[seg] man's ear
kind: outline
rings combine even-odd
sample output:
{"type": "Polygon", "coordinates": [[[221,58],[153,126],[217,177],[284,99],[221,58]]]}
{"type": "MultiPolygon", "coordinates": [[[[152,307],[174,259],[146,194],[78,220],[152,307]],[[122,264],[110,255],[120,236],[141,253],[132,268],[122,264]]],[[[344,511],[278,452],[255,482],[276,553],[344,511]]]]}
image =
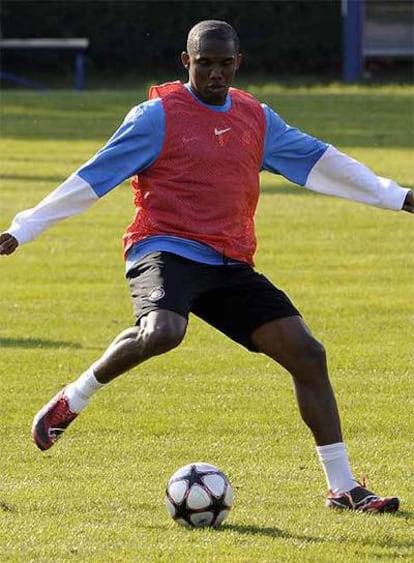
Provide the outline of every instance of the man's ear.
{"type": "Polygon", "coordinates": [[[237,71],[240,66],[243,60],[243,57],[241,53],[238,53],[236,60],[236,69],[237,71]]]}
{"type": "Polygon", "coordinates": [[[189,69],[190,63],[190,57],[188,53],[184,51],[181,54],[181,59],[183,66],[187,69],[189,69]]]}

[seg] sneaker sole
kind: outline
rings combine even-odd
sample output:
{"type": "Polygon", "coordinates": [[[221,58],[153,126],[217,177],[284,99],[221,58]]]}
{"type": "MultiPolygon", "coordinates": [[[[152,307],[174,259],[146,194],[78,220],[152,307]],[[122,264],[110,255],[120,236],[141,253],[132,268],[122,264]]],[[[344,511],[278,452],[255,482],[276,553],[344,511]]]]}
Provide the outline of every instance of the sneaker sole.
{"type": "Polygon", "coordinates": [[[37,426],[39,423],[39,418],[41,417],[35,417],[34,421],[32,426],[31,433],[33,440],[40,450],[44,451],[50,448],[53,444],[53,441],[52,443],[48,443],[43,440],[40,436],[38,431],[37,430],[37,426]]]}
{"type": "Polygon", "coordinates": [[[53,444],[51,444],[49,445],[42,441],[39,436],[34,429],[33,431],[32,429],[32,437],[34,442],[41,451],[44,451],[50,448],[53,444]]]}
{"type": "Polygon", "coordinates": [[[326,508],[337,510],[355,510],[355,512],[385,513],[392,513],[398,511],[399,507],[399,499],[396,497],[391,497],[389,501],[380,508],[366,509],[365,510],[361,509],[354,509],[350,506],[346,506],[340,503],[336,503],[329,499],[326,504],[326,508]]]}
{"type": "Polygon", "coordinates": [[[382,513],[392,513],[398,511],[399,507],[399,499],[395,497],[393,497],[380,509],[373,512],[382,513]]]}
{"type": "Polygon", "coordinates": [[[41,437],[39,432],[37,428],[42,418],[48,411],[51,405],[55,403],[63,394],[65,387],[54,397],[45,405],[42,408],[35,416],[33,420],[32,426],[31,433],[33,440],[37,446],[41,451],[45,451],[51,448],[55,444],[56,440],[46,440],[41,437]]]}

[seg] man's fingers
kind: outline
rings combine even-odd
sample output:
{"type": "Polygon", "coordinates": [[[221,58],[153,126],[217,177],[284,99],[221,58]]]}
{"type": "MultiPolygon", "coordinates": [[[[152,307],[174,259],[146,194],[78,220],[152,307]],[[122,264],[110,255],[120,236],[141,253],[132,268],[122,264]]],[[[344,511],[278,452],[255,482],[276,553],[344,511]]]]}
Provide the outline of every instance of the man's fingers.
{"type": "Polygon", "coordinates": [[[16,238],[11,235],[7,233],[2,233],[0,236],[0,255],[8,255],[14,252],[16,249],[18,245],[16,238]]]}
{"type": "Polygon", "coordinates": [[[402,209],[404,210],[402,211],[406,211],[410,213],[414,213],[414,205],[406,204],[405,204],[402,209]]]}
{"type": "Polygon", "coordinates": [[[414,193],[411,189],[407,194],[404,204],[402,209],[407,212],[414,213],[414,193]]]}
{"type": "Polygon", "coordinates": [[[0,255],[7,255],[11,253],[14,249],[13,246],[10,241],[7,241],[1,244],[0,245],[0,255]]]}

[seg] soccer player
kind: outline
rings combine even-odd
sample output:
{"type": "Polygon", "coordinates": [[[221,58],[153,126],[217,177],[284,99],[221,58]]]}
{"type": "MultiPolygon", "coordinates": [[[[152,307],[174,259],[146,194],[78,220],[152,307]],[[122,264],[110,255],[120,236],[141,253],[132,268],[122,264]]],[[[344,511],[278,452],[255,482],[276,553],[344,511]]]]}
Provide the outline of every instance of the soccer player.
{"type": "Polygon", "coordinates": [[[290,299],[268,279],[254,270],[253,259],[256,245],[254,219],[259,192],[259,172],[266,169],[308,189],[387,209],[414,212],[414,193],[391,180],[377,176],[366,167],[333,147],[290,126],[273,110],[247,93],[230,87],[242,60],[236,31],[226,22],[209,20],[198,23],[189,32],[186,51],[182,53],[181,60],[189,75],[188,83],[174,82],[151,88],[150,99],[133,108],[105,146],[35,207],[17,214],[9,229],[0,235],[0,254],[10,254],[58,221],[83,211],[130,176],[135,196],[136,214],[124,237],[126,273],[135,310],[136,324],[119,334],[99,359],[57,395],[35,416],[32,431],[34,440],[41,451],[50,448],[85,407],[95,393],[116,377],[154,356],[165,353],[179,345],[185,335],[189,312],[193,313],[249,350],[266,355],[284,367],[292,376],[301,416],[312,432],[329,488],[326,506],[362,511],[393,512],[399,508],[398,497],[381,497],[368,490],[354,479],[343,440],[337,406],[329,379],[324,348],[314,337],[290,299]]]}

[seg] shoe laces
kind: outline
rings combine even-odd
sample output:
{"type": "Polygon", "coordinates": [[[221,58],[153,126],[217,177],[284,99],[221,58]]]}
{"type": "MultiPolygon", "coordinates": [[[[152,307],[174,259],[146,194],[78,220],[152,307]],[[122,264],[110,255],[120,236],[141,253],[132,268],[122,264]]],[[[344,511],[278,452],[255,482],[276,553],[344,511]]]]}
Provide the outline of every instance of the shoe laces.
{"type": "Polygon", "coordinates": [[[369,480],[367,475],[363,475],[360,481],[357,481],[357,482],[361,487],[366,488],[368,488],[367,487],[369,480]]]}
{"type": "Polygon", "coordinates": [[[368,489],[367,490],[368,478],[365,474],[360,481],[355,481],[362,490],[356,494],[356,500],[352,495],[352,491],[349,491],[347,495],[351,502],[352,506],[360,506],[370,502],[374,499],[379,499],[380,497],[368,489]],[[361,494],[361,496],[358,500],[358,498],[361,494]]]}

